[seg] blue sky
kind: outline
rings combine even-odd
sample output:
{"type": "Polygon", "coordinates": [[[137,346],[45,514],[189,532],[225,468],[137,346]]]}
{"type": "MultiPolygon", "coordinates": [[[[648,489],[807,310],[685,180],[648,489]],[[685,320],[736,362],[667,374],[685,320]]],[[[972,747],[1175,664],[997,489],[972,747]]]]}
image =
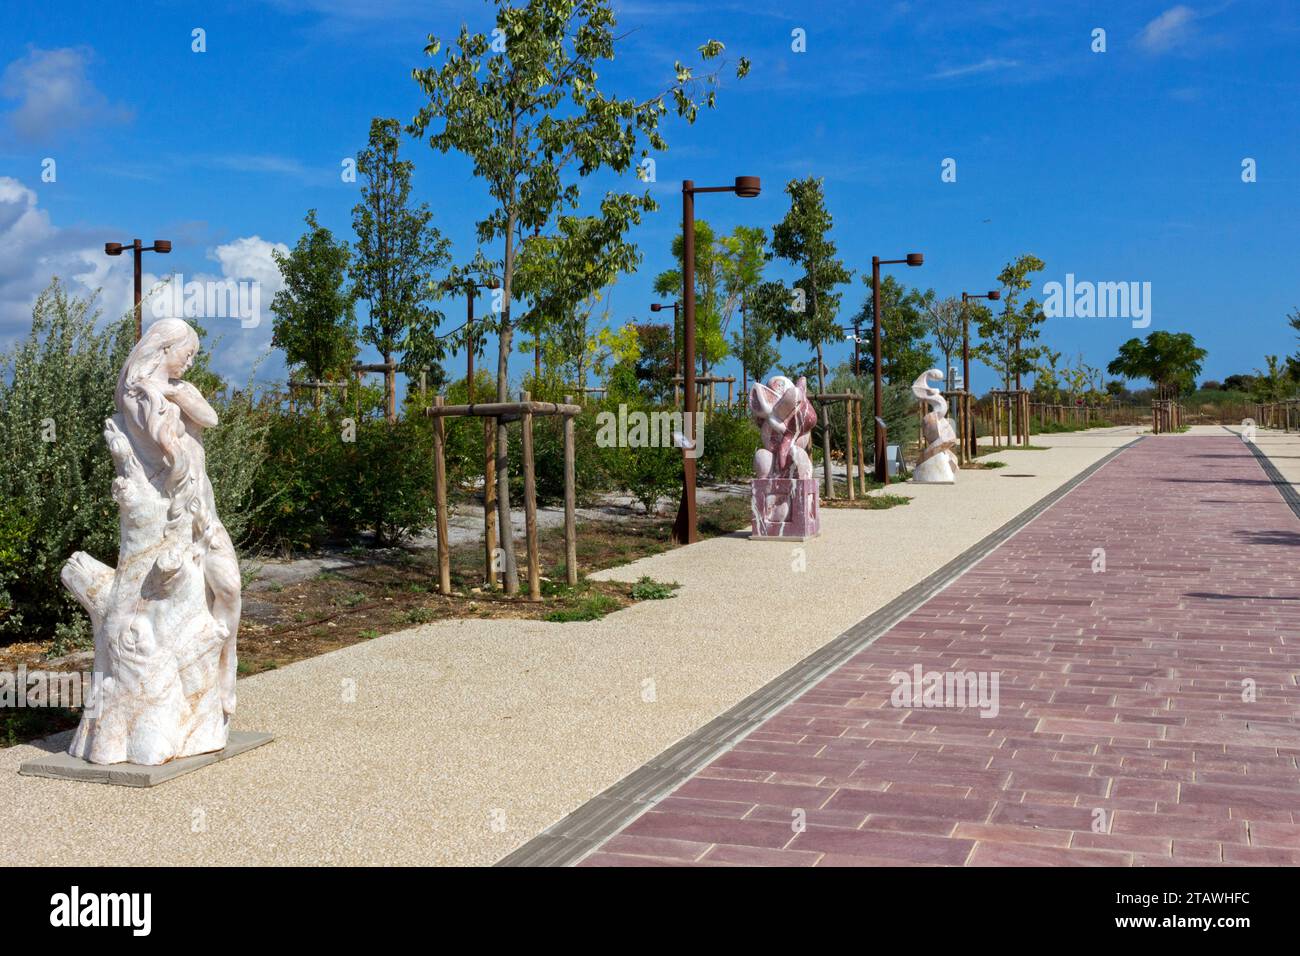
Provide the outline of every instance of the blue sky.
{"type": "MultiPolygon", "coordinates": [[[[654,274],[669,266],[669,243],[680,222],[680,179],[726,184],[737,174],[760,175],[765,188],[758,200],[703,195],[697,213],[725,231],[738,224],[772,226],[788,208],[782,185],[794,176],[823,175],[841,254],[851,268],[870,271],[870,256],[923,251],[927,265],[898,277],[944,295],[990,288],[1005,262],[1030,251],[1048,263],[1034,290],[1055,279],[1150,282],[1152,325],[1141,331],[1124,318],[1051,318],[1043,330],[1049,347],[1104,367],[1123,340],[1156,329],[1192,332],[1209,351],[1205,379],[1263,367],[1265,353],[1292,354],[1297,346],[1283,316],[1300,303],[1294,269],[1300,206],[1300,13],[1292,5],[1266,2],[1152,3],[1004,2],[805,4],[633,0],[615,5],[628,37],[607,76],[611,88],[631,96],[655,93],[703,40],[714,37],[755,64],[749,79],[724,82],[717,107],[691,127],[670,122],[653,189],[663,208],[633,233],[646,258],[637,274],[621,279],[608,298],[613,323],[647,318],[654,274]],[[1241,182],[1244,158],[1257,162],[1257,182],[1241,182]],[[941,163],[956,159],[957,182],[941,181],[941,163]],[[1094,28],[1106,30],[1106,53],[1092,53],[1094,28]],[[791,51],[794,29],[806,30],[806,52],[791,51]]],[[[171,238],[175,253],[145,260],[150,273],[253,278],[275,288],[270,248],[296,242],[307,209],[347,237],[358,186],[340,181],[340,162],[363,146],[372,115],[410,119],[421,103],[409,70],[424,63],[424,35],[492,28],[490,3],[308,0],[187,3],[11,5],[0,45],[0,320],[0,340],[9,341],[29,328],[31,299],[55,271],[84,287],[102,287],[106,310],[125,308],[130,293],[129,260],[103,257],[104,240],[171,238]],[[206,30],[207,52],[191,52],[191,30],[206,30]],[[46,159],[56,160],[56,181],[41,181],[46,159]]],[[[429,202],[461,261],[470,258],[487,193],[464,162],[408,140],[418,198],[429,202]]],[[[269,314],[257,329],[211,319],[216,366],[243,377],[270,340],[269,314]]],[[[867,291],[857,278],[845,291],[843,321],[855,313],[867,291]]],[[[260,379],[283,375],[278,353],[259,366],[260,379]]],[[[803,360],[805,348],[787,342],[786,356],[803,360]]],[[[831,363],[850,354],[840,343],[830,350],[831,363]]],[[[612,182],[592,181],[593,198],[612,182]]]]}

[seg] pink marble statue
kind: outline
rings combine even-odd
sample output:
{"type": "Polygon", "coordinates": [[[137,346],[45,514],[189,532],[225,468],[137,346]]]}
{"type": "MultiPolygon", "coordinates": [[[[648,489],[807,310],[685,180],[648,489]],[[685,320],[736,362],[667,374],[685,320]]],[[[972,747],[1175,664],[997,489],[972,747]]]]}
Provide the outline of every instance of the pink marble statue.
{"type": "Polygon", "coordinates": [[[748,395],[751,418],[760,429],[763,446],[755,452],[755,478],[752,483],[752,537],[758,539],[804,539],[818,534],[820,530],[818,485],[808,451],[812,429],[818,417],[807,395],[807,381],[802,376],[796,384],[784,376],[774,376],[766,384],[755,382],[748,395]]]}

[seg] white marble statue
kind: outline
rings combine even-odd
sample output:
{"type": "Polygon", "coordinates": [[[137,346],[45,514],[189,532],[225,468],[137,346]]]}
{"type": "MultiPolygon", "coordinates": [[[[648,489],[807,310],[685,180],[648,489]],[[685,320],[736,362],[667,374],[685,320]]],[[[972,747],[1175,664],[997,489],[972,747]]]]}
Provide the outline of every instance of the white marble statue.
{"type": "Polygon", "coordinates": [[[931,407],[922,420],[922,430],[925,446],[920,459],[912,474],[912,482],[920,483],[954,484],[959,460],[951,449],[956,446],[957,438],[952,424],[947,417],[948,403],[939,389],[930,385],[927,379],[934,378],[942,380],[944,376],[938,369],[930,369],[917,378],[912,387],[914,394],[931,407]]]}
{"type": "Polygon", "coordinates": [[[231,715],[235,711],[236,640],[241,608],[241,576],[232,542],[216,513],[212,487],[207,476],[202,432],[218,423],[215,412],[193,385],[181,380],[199,350],[196,332],[179,318],[155,321],[130,353],[115,389],[116,414],[105,422],[104,436],[117,470],[111,492],[120,509],[120,550],[115,570],[79,551],[64,566],[61,578],[87,611],[94,625],[94,670],[98,679],[68,752],[97,764],[130,763],[156,766],[175,758],[220,750],[226,746],[231,715]]]}

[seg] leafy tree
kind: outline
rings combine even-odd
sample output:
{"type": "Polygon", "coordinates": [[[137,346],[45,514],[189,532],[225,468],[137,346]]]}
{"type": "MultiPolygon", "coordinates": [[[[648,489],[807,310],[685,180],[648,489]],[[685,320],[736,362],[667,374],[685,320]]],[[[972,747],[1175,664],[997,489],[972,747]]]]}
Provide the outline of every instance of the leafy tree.
{"type": "MultiPolygon", "coordinates": [[[[516,267],[516,296],[530,303],[518,324],[532,334],[532,340],[523,344],[533,349],[535,360],[534,381],[541,383],[543,355],[549,356],[551,372],[579,360],[586,341],[586,322],[603,289],[612,284],[619,274],[633,272],[642,258],[634,245],[624,240],[618,220],[599,217],[560,216],[555,235],[529,237],[523,241],[516,267]]],[[[553,388],[563,384],[558,379],[550,383],[553,388]]]]}
{"type": "Polygon", "coordinates": [[[1040,303],[1032,297],[1021,303],[1020,298],[1034,284],[1029,274],[1044,270],[1045,262],[1032,254],[1025,254],[1005,266],[997,278],[1003,289],[1001,313],[989,309],[979,313],[978,332],[981,340],[977,352],[1002,378],[1004,388],[1009,390],[1019,382],[1019,377],[1032,371],[1041,350],[1027,345],[1039,339],[1041,325],[1045,320],[1040,303]]]}
{"type": "Polygon", "coordinates": [[[639,342],[639,354],[635,363],[635,375],[642,391],[659,401],[664,401],[673,394],[674,344],[674,328],[669,324],[641,323],[634,326],[639,342]]]}
{"type": "Polygon", "coordinates": [[[1291,377],[1287,368],[1277,355],[1265,355],[1267,370],[1256,370],[1252,392],[1253,399],[1260,402],[1276,402],[1292,397],[1295,391],[1295,381],[1291,377]]]}
{"type": "MultiPolygon", "coordinates": [[[[882,339],[881,343],[882,375],[885,381],[898,385],[910,385],[920,374],[934,366],[934,358],[925,337],[930,329],[926,304],[934,298],[933,290],[923,294],[915,288],[907,289],[892,276],[884,275],[881,281],[882,339]]],[[[855,320],[860,327],[871,328],[874,320],[874,296],[869,294],[855,320]]],[[[868,351],[862,358],[862,369],[874,376],[874,351],[868,351]]],[[[872,290],[872,277],[864,273],[863,280],[868,289],[872,290]]]]}
{"type": "MultiPolygon", "coordinates": [[[[372,119],[368,146],[357,157],[357,168],[365,180],[361,201],[353,208],[353,225],[358,238],[352,295],[369,302],[369,312],[361,338],[376,348],[389,365],[400,352],[400,367],[409,376],[441,360],[446,345],[436,337],[436,329],[443,316],[430,305],[438,287],[432,273],[450,264],[450,243],[432,223],[432,213],[427,204],[411,205],[411,161],[399,159],[401,126],[396,119],[372,119]]],[[[385,371],[385,404],[388,421],[396,421],[395,380],[394,368],[385,371]]]]}
{"type": "MultiPolygon", "coordinates": [[[[923,298],[927,328],[944,358],[943,370],[946,377],[953,366],[954,355],[959,353],[963,336],[963,326],[962,303],[960,297],[950,296],[939,300],[930,290],[923,298]]],[[[949,388],[953,387],[952,382],[946,382],[949,388]]]]}
{"type": "MultiPolygon", "coordinates": [[[[725,296],[725,284],[723,248],[712,226],[707,220],[697,219],[695,223],[695,352],[700,374],[707,374],[710,368],[727,356],[727,346],[723,331],[723,312],[725,296]]],[[[679,231],[671,243],[671,253],[678,267],[660,272],[654,281],[654,290],[659,297],[680,298],[683,287],[681,265],[684,247],[683,238],[679,231]]]]}
{"type": "MultiPolygon", "coordinates": [[[[503,241],[501,310],[496,317],[498,336],[497,388],[499,401],[508,400],[508,364],[513,342],[516,257],[522,236],[540,231],[561,211],[575,209],[581,197],[577,181],[603,170],[626,174],[638,155],[668,148],[659,123],[669,111],[692,124],[701,106],[714,106],[717,74],[695,77],[692,69],[677,61],[671,83],[659,93],[644,99],[609,95],[598,74],[616,55],[615,17],[608,0],[530,0],[513,6],[508,0],[496,0],[494,39],[462,27],[453,49],[443,50],[441,41],[430,34],[424,53],[442,61],[412,74],[427,99],[408,128],[438,152],[460,151],[472,161],[474,174],[485,181],[494,206],[477,228],[479,242],[503,241]]],[[[658,206],[649,193],[608,192],[601,204],[601,214],[621,235],[658,206]]],[[[507,425],[498,426],[498,517],[504,542],[511,537],[507,425]]],[[[503,572],[509,593],[517,588],[514,551],[507,546],[503,572]]],[[[698,49],[703,61],[716,60],[724,46],[712,39],[698,49]]],[[[735,72],[742,78],[750,66],[742,57],[735,72]]]]}
{"type": "Polygon", "coordinates": [[[1044,348],[1039,356],[1047,362],[1040,362],[1035,369],[1035,379],[1032,391],[1034,398],[1038,401],[1050,404],[1060,404],[1062,400],[1062,369],[1058,366],[1063,353],[1044,348]]]}
{"type": "Polygon", "coordinates": [[[785,189],[791,198],[790,211],[773,229],[772,254],[787,261],[803,273],[789,288],[781,281],[763,282],[755,292],[754,313],[759,320],[770,324],[779,339],[790,337],[809,346],[816,356],[818,389],[824,392],[825,378],[823,344],[839,335],[836,320],[843,295],[835,288],[850,281],[852,274],[838,257],[836,244],[828,237],[834,221],[825,205],[822,179],[810,178],[790,180],[785,189]]]}
{"type": "MultiPolygon", "coordinates": [[[[331,231],[317,223],[316,209],[311,209],[305,217],[308,228],[288,255],[275,251],[273,255],[283,278],[283,288],[275,294],[271,307],[274,314],[272,345],[284,350],[288,365],[300,367],[313,381],[324,381],[349,374],[356,355],[356,326],[354,300],[345,286],[351,254],[345,242],[335,240],[331,231]]],[[[320,406],[320,389],[314,389],[314,405],[320,406]]]]}
{"type": "MultiPolygon", "coordinates": [[[[719,235],[706,220],[695,220],[695,301],[696,352],[701,374],[705,374],[728,355],[727,333],[729,325],[737,312],[758,287],[766,257],[766,236],[762,228],[738,226],[728,235],[719,235]]],[[[654,287],[657,295],[678,298],[682,288],[681,262],[685,245],[680,231],[671,244],[671,254],[680,265],[657,275],[654,287]]]]}
{"type": "MultiPolygon", "coordinates": [[[[778,338],[791,337],[810,346],[815,354],[818,392],[826,392],[823,344],[839,334],[836,322],[842,295],[836,288],[849,282],[853,275],[837,256],[837,246],[828,236],[834,222],[826,207],[822,179],[810,177],[792,180],[785,186],[791,200],[790,212],[773,229],[772,252],[803,272],[789,289],[783,282],[765,282],[754,292],[755,315],[774,329],[778,338]]],[[[822,406],[823,452],[829,458],[829,412],[822,406]]],[[[828,467],[826,477],[829,494],[830,472],[828,467]]]]}
{"type": "Polygon", "coordinates": [[[1131,379],[1145,379],[1151,381],[1162,395],[1168,393],[1179,394],[1193,390],[1196,376],[1200,374],[1203,360],[1207,354],[1206,350],[1197,346],[1192,334],[1156,331],[1149,334],[1144,341],[1138,338],[1132,338],[1121,345],[1117,357],[1106,366],[1109,373],[1131,379]]]}
{"type": "Polygon", "coordinates": [[[770,323],[762,317],[747,310],[742,316],[742,329],[732,333],[732,351],[739,359],[742,365],[742,392],[746,381],[763,381],[780,359],[780,353],[773,343],[775,333],[770,323]]]}

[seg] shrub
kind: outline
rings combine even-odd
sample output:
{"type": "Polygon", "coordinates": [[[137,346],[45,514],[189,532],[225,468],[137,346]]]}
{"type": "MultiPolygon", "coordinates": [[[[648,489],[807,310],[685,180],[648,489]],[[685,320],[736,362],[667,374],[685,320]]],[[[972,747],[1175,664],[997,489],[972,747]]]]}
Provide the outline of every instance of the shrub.
{"type": "Polygon", "coordinates": [[[754,456],[761,443],[760,433],[744,409],[719,409],[707,413],[702,425],[703,449],[698,461],[698,469],[701,476],[713,481],[729,483],[753,477],[754,456]]]}
{"type": "MultiPolygon", "coordinates": [[[[562,416],[535,416],[533,420],[533,437],[536,491],[538,504],[562,503],[564,490],[563,421],[562,416]]],[[[610,477],[604,473],[602,451],[596,444],[596,412],[589,408],[574,418],[575,472],[575,497],[580,504],[590,502],[599,491],[608,486],[610,477]]],[[[522,506],[524,483],[521,433],[513,427],[509,449],[512,505],[522,506]]]]}
{"type": "MultiPolygon", "coordinates": [[[[90,634],[86,617],[58,579],[63,563],[77,550],[85,551],[114,566],[118,544],[118,509],[111,497],[113,465],[102,435],[105,420],[114,414],[113,394],[118,374],[133,344],[133,324],[126,318],[97,329],[99,314],[90,300],[71,296],[57,279],[36,299],[29,336],[0,357],[0,553],[0,635],[55,634],[57,651],[85,643],[90,634]]],[[[248,401],[238,398],[213,402],[222,423],[205,434],[209,470],[220,516],[237,540],[249,514],[253,479],[261,460],[263,427],[248,401]]]]}
{"type": "MultiPolygon", "coordinates": [[[[372,531],[380,545],[394,544],[432,523],[436,513],[432,420],[416,412],[391,424],[359,402],[351,408],[339,399],[317,412],[270,415],[268,441],[269,454],[253,497],[267,504],[254,515],[252,532],[265,545],[285,550],[313,549],[331,540],[353,540],[363,531],[372,531]]],[[[448,485],[456,484],[464,468],[460,457],[448,459],[448,485]]],[[[373,399],[377,390],[366,390],[365,399],[373,399]]]]}

